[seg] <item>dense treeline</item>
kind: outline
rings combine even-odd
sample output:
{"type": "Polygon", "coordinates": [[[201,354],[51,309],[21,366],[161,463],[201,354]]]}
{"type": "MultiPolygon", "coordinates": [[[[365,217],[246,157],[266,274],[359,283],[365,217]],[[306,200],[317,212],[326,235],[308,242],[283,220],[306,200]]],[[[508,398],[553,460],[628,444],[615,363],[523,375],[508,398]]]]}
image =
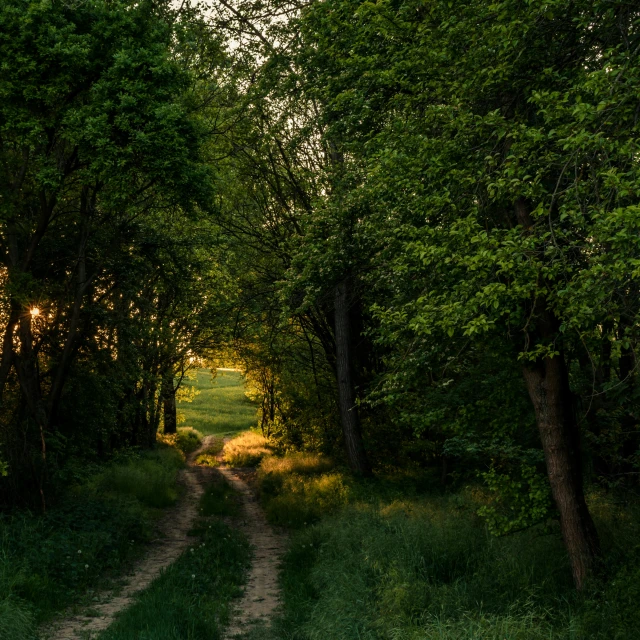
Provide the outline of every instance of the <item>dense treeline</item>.
{"type": "Polygon", "coordinates": [[[183,370],[202,340],[211,339],[216,302],[208,294],[220,277],[211,249],[213,231],[203,212],[211,210],[213,171],[206,159],[206,139],[213,134],[200,106],[218,91],[214,74],[224,63],[219,44],[194,13],[183,13],[180,20],[167,3],[89,2],[76,6],[18,1],[4,3],[0,15],[0,49],[3,62],[0,106],[2,258],[2,317],[3,345],[0,372],[2,457],[9,466],[2,498],[4,502],[28,498],[35,490],[46,507],[44,484],[68,456],[113,450],[127,444],[152,446],[161,414],[157,391],[173,395],[173,376],[183,370]]]}
{"type": "Polygon", "coordinates": [[[264,2],[215,3],[204,12],[160,2],[85,2],[77,7],[13,0],[0,9],[1,88],[3,348],[0,376],[5,503],[45,493],[49,476],[72,455],[101,454],[125,445],[152,446],[164,404],[166,431],[175,428],[175,388],[194,354],[241,361],[259,401],[261,428],[283,448],[314,450],[341,456],[358,476],[393,469],[425,469],[443,486],[480,479],[493,496],[482,512],[492,533],[503,535],[558,518],[578,589],[603,570],[598,536],[584,494],[597,485],[628,500],[637,489],[639,451],[637,363],[640,235],[638,144],[640,13],[634,3],[621,1],[465,2],[264,2]]]}

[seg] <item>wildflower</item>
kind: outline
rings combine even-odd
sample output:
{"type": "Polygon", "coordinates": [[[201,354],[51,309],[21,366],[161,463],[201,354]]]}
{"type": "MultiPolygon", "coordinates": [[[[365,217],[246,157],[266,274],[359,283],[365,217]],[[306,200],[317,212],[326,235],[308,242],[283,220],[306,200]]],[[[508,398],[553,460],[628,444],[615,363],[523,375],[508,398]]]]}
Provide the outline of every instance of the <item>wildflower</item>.
{"type": "Polygon", "coordinates": [[[83,565],[85,566],[85,570],[89,568],[89,565],[87,564],[83,565]]]}
{"type": "Polygon", "coordinates": [[[82,550],[79,549],[77,553],[80,554],[82,554],[82,550]]]}
{"type": "Polygon", "coordinates": [[[192,574],[192,579],[195,579],[195,574],[192,574]]]}

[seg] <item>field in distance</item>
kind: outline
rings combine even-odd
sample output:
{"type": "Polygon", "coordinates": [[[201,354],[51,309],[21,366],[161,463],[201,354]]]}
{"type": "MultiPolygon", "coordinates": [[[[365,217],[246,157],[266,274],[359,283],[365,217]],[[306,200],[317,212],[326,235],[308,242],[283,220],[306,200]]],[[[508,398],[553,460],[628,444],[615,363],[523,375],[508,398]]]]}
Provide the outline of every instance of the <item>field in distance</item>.
{"type": "Polygon", "coordinates": [[[179,402],[178,411],[185,416],[185,420],[181,425],[193,427],[205,435],[232,435],[257,425],[257,406],[245,396],[244,378],[240,372],[226,369],[218,369],[214,379],[209,369],[200,369],[194,375],[195,377],[184,381],[185,386],[194,386],[199,393],[192,402],[179,402]]]}

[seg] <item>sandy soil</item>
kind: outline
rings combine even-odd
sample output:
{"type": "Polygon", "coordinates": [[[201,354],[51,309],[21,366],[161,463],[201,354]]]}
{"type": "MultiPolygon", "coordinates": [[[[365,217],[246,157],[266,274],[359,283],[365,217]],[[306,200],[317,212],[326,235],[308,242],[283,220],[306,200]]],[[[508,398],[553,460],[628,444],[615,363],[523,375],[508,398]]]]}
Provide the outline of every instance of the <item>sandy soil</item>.
{"type": "Polygon", "coordinates": [[[184,497],[173,507],[169,509],[158,525],[158,537],[154,542],[153,549],[134,566],[124,585],[116,595],[111,591],[100,592],[95,595],[90,610],[92,615],[68,615],[48,629],[42,630],[42,635],[49,640],[72,640],[93,638],[112,623],[117,613],[131,605],[136,594],[149,586],[162,570],[174,562],[193,540],[187,535],[197,516],[197,505],[213,469],[194,466],[193,462],[199,451],[209,445],[211,437],[203,438],[201,449],[188,456],[188,466],[180,471],[180,481],[186,489],[184,497]]]}

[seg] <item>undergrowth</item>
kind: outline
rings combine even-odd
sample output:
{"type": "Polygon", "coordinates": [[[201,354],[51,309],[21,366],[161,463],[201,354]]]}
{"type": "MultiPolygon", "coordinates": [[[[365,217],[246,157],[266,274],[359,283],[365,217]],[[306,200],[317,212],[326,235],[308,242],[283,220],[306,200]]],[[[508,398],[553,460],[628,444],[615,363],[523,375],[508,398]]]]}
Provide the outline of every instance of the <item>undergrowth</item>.
{"type": "Polygon", "coordinates": [[[176,474],[183,461],[183,455],[175,449],[161,447],[154,451],[143,453],[127,452],[102,468],[90,467],[82,482],[68,488],[62,498],[44,515],[21,511],[0,516],[0,640],[33,640],[38,626],[72,603],[82,603],[88,589],[100,588],[117,575],[140,551],[140,547],[151,539],[158,508],[172,504],[177,495],[176,474]]]}
{"type": "Polygon", "coordinates": [[[592,584],[582,596],[575,592],[567,558],[556,522],[500,538],[489,535],[484,522],[476,514],[483,501],[483,492],[471,487],[446,495],[439,490],[425,490],[422,481],[401,476],[357,482],[322,458],[299,454],[283,458],[265,458],[257,474],[257,485],[270,521],[296,529],[280,575],[285,598],[283,612],[270,629],[257,628],[243,636],[247,640],[432,640],[631,640],[638,637],[640,614],[637,603],[640,592],[640,512],[630,505],[619,506],[610,496],[592,494],[590,504],[603,539],[610,581],[592,584]]]}

